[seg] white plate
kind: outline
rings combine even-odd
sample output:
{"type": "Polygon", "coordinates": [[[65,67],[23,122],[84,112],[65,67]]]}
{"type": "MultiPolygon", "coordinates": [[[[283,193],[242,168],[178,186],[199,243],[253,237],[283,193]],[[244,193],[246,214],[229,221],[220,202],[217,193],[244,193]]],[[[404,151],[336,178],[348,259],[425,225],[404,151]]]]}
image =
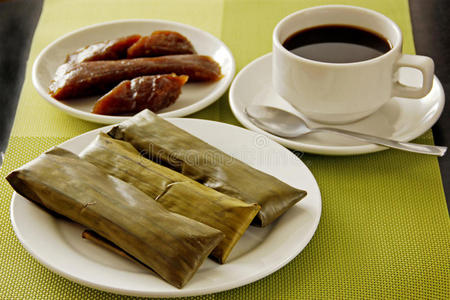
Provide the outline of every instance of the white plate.
{"type": "Polygon", "coordinates": [[[130,20],[121,20],[88,26],[68,34],[58,39],[46,47],[39,55],[34,63],[32,71],[32,81],[39,94],[51,104],[71,115],[89,121],[105,124],[112,124],[120,122],[128,118],[123,116],[105,116],[91,113],[92,107],[99,96],[82,98],[65,101],[58,101],[49,95],[49,85],[55,74],[56,69],[64,62],[66,55],[80,48],[90,44],[133,34],[149,35],[156,30],[171,30],[179,32],[189,39],[198,53],[204,55],[209,55],[220,64],[223,77],[218,82],[188,83],[182,89],[182,93],[174,104],[160,111],[159,115],[165,117],[182,117],[201,110],[215,101],[225,92],[232,80],[235,73],[235,63],[231,52],[224,43],[209,33],[188,25],[169,21],[144,19],[134,19],[130,20]]]}
{"type": "MultiPolygon", "coordinates": [[[[244,112],[245,107],[254,104],[274,106],[291,112],[295,114],[300,115],[290,104],[273,91],[271,80],[272,72],[272,57],[270,53],[255,60],[240,71],[231,85],[229,97],[231,109],[236,118],[246,127],[254,131],[266,134],[272,139],[292,149],[312,153],[330,155],[348,155],[369,153],[384,150],[384,147],[358,141],[354,139],[328,133],[315,133],[292,139],[280,138],[265,132],[251,123],[244,112]]],[[[429,94],[421,99],[393,98],[375,113],[364,119],[350,124],[328,127],[336,127],[402,141],[409,141],[421,135],[430,128],[438,119],[444,107],[445,98],[442,86],[438,79],[434,77],[433,87],[429,94]]],[[[421,85],[421,74],[411,68],[402,68],[399,73],[400,81],[409,85],[421,85]]],[[[321,124],[310,121],[310,126],[320,126],[321,124]]]]}
{"type": "MultiPolygon", "coordinates": [[[[290,151],[264,136],[239,127],[211,121],[192,119],[168,119],[173,123],[214,146],[260,170],[268,173],[293,186],[307,191],[308,195],[288,211],[274,223],[264,228],[250,227],[232,251],[228,263],[221,266],[208,258],[189,283],[182,289],[175,288],[144,268],[89,242],[80,238],[84,228],[76,224],[53,217],[29,201],[15,193],[12,199],[11,216],[14,231],[25,248],[39,261],[53,271],[73,281],[95,288],[116,293],[139,296],[166,297],[197,295],[222,291],[245,285],[269,275],[282,267],[298,255],[311,239],[318,225],[321,214],[321,197],[318,185],[308,168],[290,151]]],[[[64,148],[78,153],[93,140],[99,131],[106,131],[112,127],[108,126],[83,134],[59,145],[64,148]]]]}

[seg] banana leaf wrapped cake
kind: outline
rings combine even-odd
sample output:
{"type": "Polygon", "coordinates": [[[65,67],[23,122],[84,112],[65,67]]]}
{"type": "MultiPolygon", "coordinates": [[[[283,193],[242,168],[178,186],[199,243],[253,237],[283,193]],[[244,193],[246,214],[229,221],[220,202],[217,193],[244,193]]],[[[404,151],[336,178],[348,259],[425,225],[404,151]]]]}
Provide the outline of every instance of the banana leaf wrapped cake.
{"type": "Polygon", "coordinates": [[[167,168],[143,157],[132,145],[127,142],[116,140],[101,132],[94,141],[81,153],[80,157],[88,161],[104,171],[133,185],[160,203],[168,210],[185,216],[206,224],[223,232],[225,237],[210,254],[221,263],[225,262],[232,249],[248,227],[260,209],[258,204],[249,204],[243,201],[218,192],[203,185],[177,172],[167,168]]]}
{"type": "Polygon", "coordinates": [[[112,128],[108,133],[111,137],[131,143],[139,152],[144,153],[148,158],[163,164],[204,185],[228,195],[242,200],[248,203],[256,203],[262,207],[255,220],[256,225],[265,226],[273,222],[287,210],[307,195],[305,191],[296,189],[265,173],[257,170],[238,160],[231,157],[205,142],[170,123],[148,110],[144,110],[128,120],[112,128]]]}
{"type": "Polygon", "coordinates": [[[63,149],[55,148],[8,175],[7,179],[16,192],[46,209],[68,218],[93,230],[101,236],[123,250],[132,257],[150,268],[169,283],[179,288],[183,287],[194,274],[204,260],[223,238],[224,234],[218,230],[196,221],[168,211],[159,203],[135,187],[115,177],[108,175],[92,164],[63,149]]]}

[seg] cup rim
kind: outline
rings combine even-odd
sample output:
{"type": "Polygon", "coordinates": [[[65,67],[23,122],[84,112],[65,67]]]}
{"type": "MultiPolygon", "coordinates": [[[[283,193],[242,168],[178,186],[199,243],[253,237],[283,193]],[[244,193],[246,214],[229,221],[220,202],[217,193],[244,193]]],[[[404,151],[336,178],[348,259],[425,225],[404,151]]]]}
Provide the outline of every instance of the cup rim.
{"type": "Polygon", "coordinates": [[[402,45],[402,33],[398,25],[392,20],[386,16],[376,11],[367,8],[349,5],[320,5],[307,8],[291,13],[278,22],[273,31],[272,39],[274,47],[276,47],[291,58],[310,63],[330,67],[342,67],[362,65],[375,63],[386,58],[386,56],[390,56],[393,52],[397,52],[402,45]],[[292,53],[283,46],[278,37],[281,26],[288,20],[297,16],[298,15],[317,10],[327,9],[328,8],[340,8],[358,10],[374,15],[382,19],[386,22],[390,24],[399,38],[395,44],[393,43],[390,50],[377,57],[362,61],[345,63],[334,63],[317,61],[299,56],[292,53]]]}

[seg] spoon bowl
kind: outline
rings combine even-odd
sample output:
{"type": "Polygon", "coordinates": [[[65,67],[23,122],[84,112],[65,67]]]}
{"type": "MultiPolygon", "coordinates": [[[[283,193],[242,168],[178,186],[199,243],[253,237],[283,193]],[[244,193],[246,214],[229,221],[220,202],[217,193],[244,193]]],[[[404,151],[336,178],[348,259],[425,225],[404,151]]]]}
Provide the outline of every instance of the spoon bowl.
{"type": "Polygon", "coordinates": [[[280,137],[293,138],[309,133],[311,130],[307,125],[304,120],[291,113],[274,107],[257,105],[253,105],[245,108],[245,111],[250,120],[256,125],[261,128],[280,137]]]}
{"type": "Polygon", "coordinates": [[[392,140],[380,137],[372,136],[367,134],[329,127],[317,127],[313,128],[309,127],[305,121],[298,116],[291,113],[274,107],[258,105],[252,105],[245,108],[245,112],[252,123],[265,131],[280,137],[289,138],[295,138],[309,133],[318,132],[330,132],[351,137],[362,141],[400,150],[423,154],[442,156],[446,153],[447,147],[417,144],[392,140]]]}

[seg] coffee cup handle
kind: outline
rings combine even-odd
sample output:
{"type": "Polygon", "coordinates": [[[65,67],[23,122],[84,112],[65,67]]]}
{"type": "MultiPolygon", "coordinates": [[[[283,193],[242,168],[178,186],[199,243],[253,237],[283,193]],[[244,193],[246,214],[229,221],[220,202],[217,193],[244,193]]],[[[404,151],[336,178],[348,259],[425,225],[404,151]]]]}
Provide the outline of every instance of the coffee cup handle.
{"type": "Polygon", "coordinates": [[[414,55],[402,54],[398,60],[396,65],[397,71],[401,67],[408,67],[417,69],[422,72],[423,78],[422,87],[416,87],[408,86],[403,84],[398,81],[395,82],[393,88],[393,96],[403,97],[408,98],[421,98],[426,96],[430,91],[432,87],[434,74],[434,63],[432,59],[426,56],[414,55]]]}

